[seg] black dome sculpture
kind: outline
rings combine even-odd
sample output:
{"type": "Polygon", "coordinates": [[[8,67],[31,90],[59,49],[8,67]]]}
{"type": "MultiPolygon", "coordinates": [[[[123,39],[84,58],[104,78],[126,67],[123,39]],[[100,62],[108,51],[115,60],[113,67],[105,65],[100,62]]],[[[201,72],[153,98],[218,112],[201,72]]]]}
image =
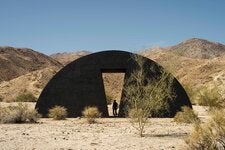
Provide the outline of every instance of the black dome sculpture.
{"type": "MultiPolygon", "coordinates": [[[[67,109],[69,117],[76,117],[81,116],[82,110],[87,106],[96,106],[102,114],[102,117],[109,117],[106,98],[103,82],[102,73],[112,73],[120,72],[125,73],[124,84],[129,77],[132,71],[137,67],[136,64],[132,58],[131,59],[132,55],[138,55],[123,51],[112,50],[110,51],[104,51],[91,54],[80,58],[72,62],[63,68],[51,79],[43,90],[37,102],[36,107],[39,113],[43,115],[43,117],[47,117],[48,110],[56,105],[64,106],[67,109]]],[[[173,88],[176,95],[174,104],[170,106],[170,114],[161,117],[173,117],[177,111],[181,110],[181,107],[184,106],[192,107],[188,97],[185,91],[179,82],[174,78],[173,88]]],[[[150,67],[154,66],[156,71],[163,68],[155,62],[145,57],[139,56],[146,61],[144,67],[150,67]]],[[[119,113],[119,117],[125,117],[124,112],[124,100],[126,97],[122,90],[122,96],[120,104],[119,113]]],[[[157,73],[148,72],[149,75],[148,78],[152,78],[153,76],[157,76],[157,73]]]]}

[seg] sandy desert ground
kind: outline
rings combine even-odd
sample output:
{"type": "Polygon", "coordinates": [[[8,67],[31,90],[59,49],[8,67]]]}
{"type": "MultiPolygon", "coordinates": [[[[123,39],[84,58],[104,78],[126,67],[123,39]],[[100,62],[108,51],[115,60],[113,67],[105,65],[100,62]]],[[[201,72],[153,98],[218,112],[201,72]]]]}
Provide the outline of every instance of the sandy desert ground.
{"type": "MultiPolygon", "coordinates": [[[[116,149],[125,150],[129,149],[132,150],[136,149],[140,150],[149,149],[165,150],[170,149],[185,149],[185,144],[184,139],[190,132],[192,128],[192,125],[186,124],[178,124],[174,122],[172,118],[163,118],[165,119],[155,118],[149,119],[149,123],[146,128],[144,137],[139,137],[136,130],[131,125],[128,119],[124,118],[99,118],[96,124],[87,124],[84,118],[71,118],[61,121],[54,121],[51,119],[41,118],[37,124],[0,124],[0,149],[7,150],[25,150],[29,149],[36,150],[54,149],[63,150],[107,150],[116,149]]],[[[208,120],[208,115],[204,108],[198,106],[194,106],[194,109],[198,114],[202,121],[208,120]]],[[[9,105],[6,103],[0,103],[0,106],[4,106],[9,105]]],[[[32,108],[35,104],[29,103],[32,108]]]]}

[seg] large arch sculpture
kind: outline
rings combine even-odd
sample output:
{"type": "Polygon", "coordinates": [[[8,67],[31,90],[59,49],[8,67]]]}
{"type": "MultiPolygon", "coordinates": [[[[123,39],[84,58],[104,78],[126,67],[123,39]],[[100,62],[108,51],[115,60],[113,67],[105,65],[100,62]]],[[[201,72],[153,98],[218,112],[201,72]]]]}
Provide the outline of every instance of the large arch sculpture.
{"type": "MultiPolygon", "coordinates": [[[[51,79],[43,90],[37,102],[36,107],[39,113],[43,115],[43,117],[47,117],[48,110],[56,105],[63,106],[67,108],[69,118],[70,117],[76,117],[81,116],[81,113],[85,106],[97,106],[101,113],[104,118],[109,116],[108,112],[105,92],[103,83],[102,74],[104,72],[125,72],[124,85],[126,87],[126,81],[129,77],[131,73],[137,66],[136,62],[130,57],[133,55],[138,55],[123,51],[112,50],[110,51],[104,51],[91,54],[80,58],[72,62],[63,68],[51,79]]],[[[173,88],[176,95],[174,104],[170,106],[170,113],[161,117],[173,117],[176,112],[180,110],[182,106],[186,106],[191,107],[191,104],[187,95],[185,91],[179,82],[174,78],[173,88]]],[[[149,78],[159,75],[159,70],[163,68],[155,62],[145,57],[139,56],[146,61],[144,67],[154,67],[155,71],[147,73],[149,78]]],[[[122,96],[120,104],[119,115],[120,117],[124,117],[124,101],[126,98],[126,96],[122,90],[122,96]]]]}

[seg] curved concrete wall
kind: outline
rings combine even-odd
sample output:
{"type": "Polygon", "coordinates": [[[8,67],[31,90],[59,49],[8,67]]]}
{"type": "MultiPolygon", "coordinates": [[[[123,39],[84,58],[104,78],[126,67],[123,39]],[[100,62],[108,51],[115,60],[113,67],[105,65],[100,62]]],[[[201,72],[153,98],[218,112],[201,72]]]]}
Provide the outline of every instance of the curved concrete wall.
{"type": "MultiPolygon", "coordinates": [[[[37,102],[36,107],[39,113],[46,117],[49,109],[56,105],[60,105],[66,107],[68,111],[69,117],[74,117],[81,116],[81,113],[85,106],[97,106],[101,112],[103,117],[108,117],[108,114],[106,98],[103,82],[102,76],[102,72],[125,72],[125,78],[124,83],[129,77],[131,72],[137,67],[135,62],[131,57],[132,53],[121,51],[111,50],[113,51],[105,51],[91,54],[80,58],[72,62],[59,71],[49,82],[44,89],[41,94],[37,102]]],[[[170,106],[171,113],[161,117],[173,117],[177,111],[181,109],[181,106],[185,105],[191,107],[191,104],[187,95],[183,88],[178,81],[174,78],[174,92],[176,93],[175,104],[170,106]]],[[[159,75],[159,70],[162,69],[158,64],[151,60],[147,58],[141,56],[145,61],[144,67],[154,67],[156,71],[147,73],[148,79],[159,75]]],[[[123,91],[120,106],[119,116],[124,118],[124,101],[126,97],[123,91]]]]}

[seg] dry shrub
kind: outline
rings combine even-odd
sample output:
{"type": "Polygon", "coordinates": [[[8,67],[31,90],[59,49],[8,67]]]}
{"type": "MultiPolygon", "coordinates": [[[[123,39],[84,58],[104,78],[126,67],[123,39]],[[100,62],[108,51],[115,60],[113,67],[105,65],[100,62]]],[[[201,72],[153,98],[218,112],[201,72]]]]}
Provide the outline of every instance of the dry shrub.
{"type": "Polygon", "coordinates": [[[199,89],[195,87],[190,86],[192,85],[186,84],[184,85],[183,86],[192,104],[196,104],[197,102],[196,101],[198,94],[199,89]]]}
{"type": "Polygon", "coordinates": [[[37,98],[30,92],[26,90],[24,90],[24,91],[19,93],[15,99],[16,102],[36,102],[37,100],[37,98]]]}
{"type": "Polygon", "coordinates": [[[55,120],[64,120],[67,116],[67,109],[65,107],[61,106],[54,106],[53,108],[49,109],[48,117],[53,118],[55,120]]]}
{"type": "Polygon", "coordinates": [[[180,123],[191,123],[200,122],[200,120],[195,112],[190,108],[186,106],[183,106],[181,109],[181,111],[176,113],[175,118],[174,116],[174,121],[180,123]]]}
{"type": "Polygon", "coordinates": [[[146,113],[143,109],[137,109],[133,108],[135,109],[130,109],[128,115],[130,119],[130,121],[133,127],[138,131],[140,136],[143,137],[144,128],[148,120],[149,114],[150,113],[146,113]]]}
{"type": "Polygon", "coordinates": [[[224,111],[218,110],[214,110],[212,113],[212,117],[210,121],[202,125],[198,124],[200,123],[195,124],[194,128],[191,134],[185,141],[190,149],[195,150],[200,150],[198,149],[205,150],[216,150],[216,149],[220,150],[224,150],[225,148],[225,124],[224,111]]]}
{"type": "Polygon", "coordinates": [[[30,109],[29,110],[28,105],[20,103],[19,103],[15,106],[11,106],[0,108],[0,122],[3,123],[36,123],[37,121],[41,116],[35,109],[30,109]]]}
{"type": "Polygon", "coordinates": [[[203,87],[201,91],[200,90],[199,95],[197,99],[198,104],[204,106],[209,106],[210,110],[214,109],[215,108],[223,108],[225,106],[225,102],[220,92],[219,93],[219,89],[214,85],[213,87],[203,87]]]}
{"type": "Polygon", "coordinates": [[[158,117],[171,116],[172,112],[171,106],[175,103],[174,99],[176,95],[175,94],[173,88],[174,78],[172,75],[156,65],[152,65],[151,67],[145,68],[146,64],[145,59],[137,55],[132,55],[131,58],[136,62],[137,68],[130,74],[129,79],[127,79],[125,83],[124,90],[126,97],[124,100],[125,106],[126,106],[124,111],[125,115],[128,115],[133,127],[138,131],[140,136],[143,137],[143,133],[145,125],[147,125],[147,121],[149,117],[158,117]],[[157,71],[157,76],[153,77],[149,79],[148,72],[152,72],[156,73],[157,71]]]}
{"type": "Polygon", "coordinates": [[[87,106],[89,107],[85,107],[83,111],[82,110],[83,117],[87,119],[87,122],[91,124],[91,123],[95,123],[96,122],[96,118],[100,117],[101,115],[101,114],[98,109],[99,108],[95,107],[87,106]]]}

